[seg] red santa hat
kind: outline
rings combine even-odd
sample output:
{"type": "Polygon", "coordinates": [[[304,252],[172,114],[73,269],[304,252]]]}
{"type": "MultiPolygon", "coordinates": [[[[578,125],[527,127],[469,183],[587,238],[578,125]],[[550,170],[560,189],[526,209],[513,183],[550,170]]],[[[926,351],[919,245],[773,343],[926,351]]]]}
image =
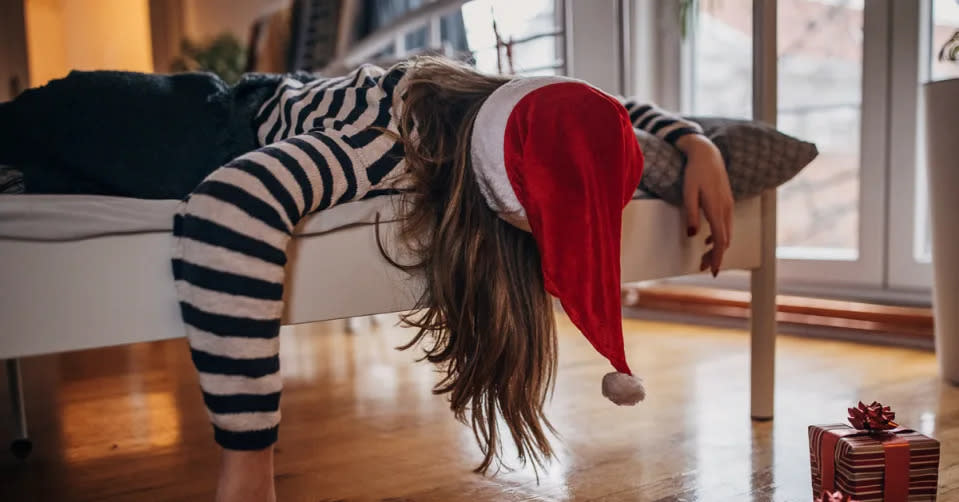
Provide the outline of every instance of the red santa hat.
{"type": "Polygon", "coordinates": [[[558,298],[569,317],[598,352],[609,360],[616,371],[603,376],[602,394],[619,405],[634,405],[646,396],[641,381],[632,374],[625,357],[621,318],[620,263],[622,209],[630,201],[642,173],[643,158],[626,111],[618,101],[584,82],[563,77],[533,77],[513,80],[494,91],[478,111],[471,139],[472,166],[482,193],[491,208],[509,222],[527,222],[541,254],[542,270],[547,291],[558,298]]]}

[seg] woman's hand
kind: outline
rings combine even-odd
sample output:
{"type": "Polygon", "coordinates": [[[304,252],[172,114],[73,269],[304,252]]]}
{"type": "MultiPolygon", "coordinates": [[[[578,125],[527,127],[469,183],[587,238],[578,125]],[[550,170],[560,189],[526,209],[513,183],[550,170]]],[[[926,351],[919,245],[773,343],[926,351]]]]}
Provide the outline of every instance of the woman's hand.
{"type": "Polygon", "coordinates": [[[700,266],[700,271],[710,269],[714,277],[718,274],[725,251],[728,249],[732,232],[732,212],[734,203],[724,161],[717,147],[706,136],[691,134],[681,137],[676,143],[676,147],[684,153],[687,159],[685,170],[684,187],[684,204],[687,220],[687,234],[690,238],[699,232],[700,224],[700,208],[704,212],[712,233],[706,240],[707,245],[712,244],[712,248],[703,255],[700,266]]]}

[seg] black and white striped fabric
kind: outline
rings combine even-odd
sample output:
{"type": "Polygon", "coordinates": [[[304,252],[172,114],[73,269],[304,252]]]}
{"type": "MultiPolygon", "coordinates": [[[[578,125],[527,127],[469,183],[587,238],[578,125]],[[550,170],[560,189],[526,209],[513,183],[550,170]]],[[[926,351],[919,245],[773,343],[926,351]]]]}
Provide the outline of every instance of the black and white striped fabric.
{"type": "MultiPolygon", "coordinates": [[[[241,156],[213,172],[179,206],[174,225],[173,269],[178,298],[192,353],[217,442],[226,449],[249,450],[266,448],[276,441],[280,415],[279,339],[287,245],[298,222],[310,213],[403,185],[403,147],[382,129],[396,132],[394,94],[401,95],[403,72],[402,66],[387,71],[366,65],[344,77],[303,81],[293,78],[284,79],[253,120],[261,148],[241,156]]],[[[647,105],[634,105],[633,111],[649,107],[636,118],[667,141],[697,130],[694,126],[647,105]]]]}
{"type": "Polygon", "coordinates": [[[277,436],[281,382],[279,372],[278,343],[287,244],[297,223],[307,214],[366,196],[372,191],[394,185],[394,173],[402,172],[402,147],[378,128],[396,131],[390,111],[394,89],[403,74],[365,66],[345,78],[318,80],[304,84],[293,80],[284,81],[273,97],[265,103],[256,121],[265,146],[242,156],[211,173],[180,206],[175,218],[173,271],[182,314],[205,401],[213,424],[216,442],[229,449],[262,449],[274,443],[277,436]]]}
{"type": "Polygon", "coordinates": [[[699,124],[681,118],[663,110],[655,105],[639,101],[635,98],[625,99],[620,98],[629,115],[631,121],[635,128],[645,131],[673,144],[681,137],[690,134],[702,134],[703,131],[699,124]]]}
{"type": "Polygon", "coordinates": [[[340,77],[321,79],[304,82],[296,78],[286,78],[279,85],[273,96],[263,104],[254,122],[259,142],[264,146],[313,129],[368,131],[366,140],[379,135],[372,127],[386,127],[392,123],[391,113],[393,90],[404,74],[403,67],[395,67],[388,72],[371,65],[364,65],[348,75],[340,77]]]}

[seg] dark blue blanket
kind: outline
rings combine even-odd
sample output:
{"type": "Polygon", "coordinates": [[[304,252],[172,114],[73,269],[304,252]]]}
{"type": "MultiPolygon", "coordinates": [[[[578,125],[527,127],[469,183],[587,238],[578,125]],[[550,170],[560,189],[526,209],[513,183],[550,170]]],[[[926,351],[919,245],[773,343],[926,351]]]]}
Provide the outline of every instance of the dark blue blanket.
{"type": "Polygon", "coordinates": [[[73,71],[65,78],[53,81],[42,87],[25,91],[13,101],[0,104],[0,164],[14,166],[23,171],[27,193],[85,193],[150,198],[183,198],[210,172],[239,155],[257,147],[251,119],[259,106],[274,90],[280,76],[253,74],[246,76],[233,88],[212,74],[198,73],[159,75],[110,71],[73,71]]]}

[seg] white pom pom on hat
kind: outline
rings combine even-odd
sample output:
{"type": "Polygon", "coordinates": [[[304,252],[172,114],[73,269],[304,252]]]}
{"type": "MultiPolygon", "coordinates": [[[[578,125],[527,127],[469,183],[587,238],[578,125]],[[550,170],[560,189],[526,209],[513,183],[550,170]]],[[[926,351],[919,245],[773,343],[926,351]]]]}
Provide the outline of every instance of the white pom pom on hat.
{"type": "Polygon", "coordinates": [[[471,140],[471,163],[478,185],[489,207],[510,223],[523,220],[537,242],[546,290],[559,299],[567,315],[598,352],[609,360],[617,371],[604,376],[601,393],[617,405],[634,405],[646,397],[641,380],[633,376],[626,361],[622,330],[620,286],[620,261],[622,210],[630,200],[642,174],[643,159],[625,108],[614,98],[584,82],[562,77],[518,78],[494,90],[481,107],[475,120],[471,140]]]}
{"type": "Polygon", "coordinates": [[[611,372],[604,375],[602,382],[602,394],[614,403],[621,406],[625,405],[632,406],[643,400],[646,394],[641,379],[635,376],[617,372],[611,372]]]}

